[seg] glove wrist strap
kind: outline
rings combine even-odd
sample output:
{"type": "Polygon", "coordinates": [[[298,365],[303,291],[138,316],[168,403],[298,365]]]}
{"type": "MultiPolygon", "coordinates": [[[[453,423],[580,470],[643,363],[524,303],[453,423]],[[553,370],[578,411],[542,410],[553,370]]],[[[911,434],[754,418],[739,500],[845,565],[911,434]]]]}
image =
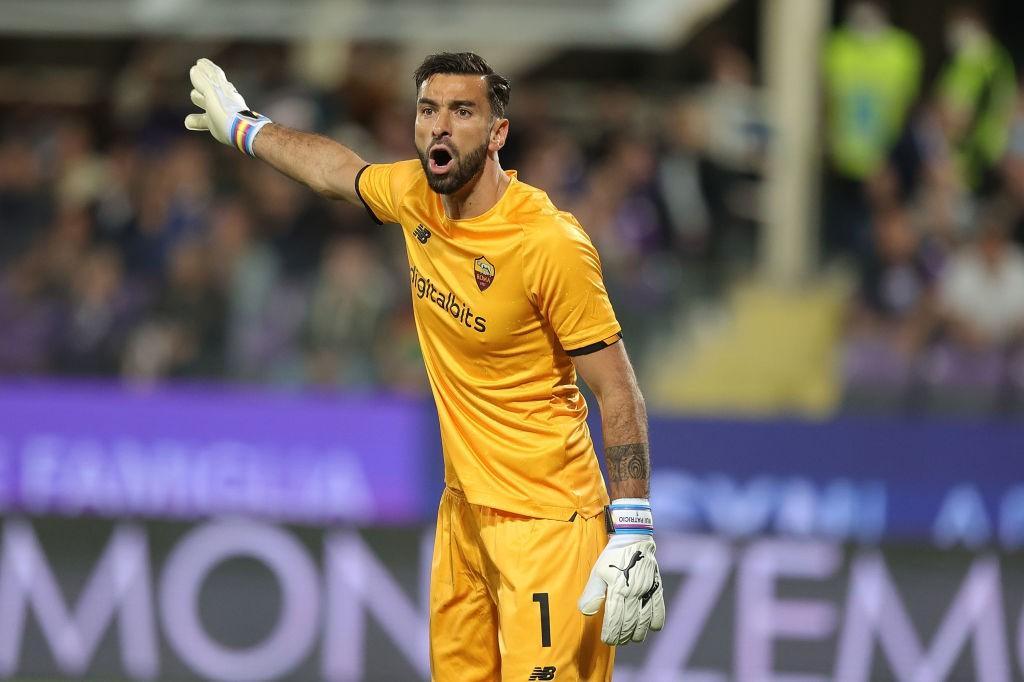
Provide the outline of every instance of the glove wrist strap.
{"type": "Polygon", "coordinates": [[[248,110],[235,115],[230,128],[230,139],[239,150],[248,155],[254,157],[253,142],[260,129],[272,121],[267,117],[248,110]]]}
{"type": "Polygon", "coordinates": [[[653,517],[649,500],[638,498],[618,498],[605,508],[606,529],[609,534],[620,535],[646,535],[653,536],[654,530],[653,517]]]}

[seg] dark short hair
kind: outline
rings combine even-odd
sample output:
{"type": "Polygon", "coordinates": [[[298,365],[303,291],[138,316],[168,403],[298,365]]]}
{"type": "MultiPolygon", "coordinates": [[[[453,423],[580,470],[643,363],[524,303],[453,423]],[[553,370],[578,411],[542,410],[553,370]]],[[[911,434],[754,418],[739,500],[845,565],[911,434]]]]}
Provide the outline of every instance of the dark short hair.
{"type": "Polygon", "coordinates": [[[496,73],[481,56],[471,52],[443,52],[427,56],[414,73],[414,78],[417,92],[425,81],[432,76],[439,74],[462,75],[476,75],[485,76],[488,90],[488,96],[492,113],[495,117],[503,117],[510,98],[510,83],[508,79],[496,73]]]}

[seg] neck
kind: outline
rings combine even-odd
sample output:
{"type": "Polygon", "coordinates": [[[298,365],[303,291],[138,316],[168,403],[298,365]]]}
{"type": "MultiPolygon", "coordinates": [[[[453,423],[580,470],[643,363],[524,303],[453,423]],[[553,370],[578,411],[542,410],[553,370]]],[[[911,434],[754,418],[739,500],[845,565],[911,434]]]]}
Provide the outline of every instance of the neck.
{"type": "Polygon", "coordinates": [[[502,169],[495,153],[488,155],[481,173],[454,194],[440,196],[447,217],[451,219],[470,219],[484,214],[494,206],[504,193],[511,180],[502,169]]]}

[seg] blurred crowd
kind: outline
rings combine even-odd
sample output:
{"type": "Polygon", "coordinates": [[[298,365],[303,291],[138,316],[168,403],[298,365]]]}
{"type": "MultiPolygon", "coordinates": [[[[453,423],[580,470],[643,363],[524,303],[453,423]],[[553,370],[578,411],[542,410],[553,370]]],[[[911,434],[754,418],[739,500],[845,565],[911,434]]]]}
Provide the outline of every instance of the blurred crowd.
{"type": "Polygon", "coordinates": [[[850,256],[857,265],[860,286],[850,313],[845,356],[847,406],[856,409],[994,414],[1024,406],[1024,252],[1021,248],[1024,199],[1024,99],[1009,52],[995,37],[983,14],[968,3],[951,10],[946,23],[946,58],[933,82],[924,82],[921,50],[915,37],[892,25],[883,2],[861,0],[850,4],[844,23],[830,35],[823,57],[829,169],[825,197],[825,243],[830,253],[850,256]]]}
{"type": "MultiPolygon", "coordinates": [[[[356,45],[318,59],[281,45],[204,46],[147,41],[128,46],[114,64],[98,62],[104,78],[74,80],[84,92],[73,102],[58,78],[52,90],[0,103],[0,327],[0,375],[118,377],[130,380],[204,379],[419,393],[427,390],[405,286],[406,259],[397,228],[375,226],[362,208],[325,200],[266,167],[181,126],[189,104],[187,68],[200,53],[216,57],[251,105],[278,122],[338,139],[376,163],[412,158],[413,95],[407,60],[388,45],[356,45]]],[[[852,0],[826,38],[822,55],[822,258],[857,274],[858,287],[848,310],[842,354],[846,409],[992,412],[1024,407],[1024,96],[1012,58],[982,14],[967,3],[946,18],[946,47],[932,75],[919,40],[893,23],[882,0],[852,0]]],[[[600,250],[610,292],[639,365],[657,365],[644,351],[695,300],[713,294],[756,262],[763,167],[772,136],[754,64],[733,42],[718,38],[698,51],[701,77],[666,89],[642,81],[512,79],[511,134],[501,162],[579,218],[600,250]]]]}
{"type": "MultiPolygon", "coordinates": [[[[427,389],[408,301],[405,254],[397,228],[375,226],[361,207],[328,201],[266,167],[181,126],[189,107],[187,72],[200,47],[146,42],[136,46],[83,102],[15,101],[0,107],[0,328],[0,374],[11,376],[119,377],[144,383],[170,378],[421,392],[427,389]]],[[[726,250],[752,259],[756,215],[754,195],[766,136],[749,61],[738,49],[724,45],[709,56],[707,84],[682,96],[644,93],[620,85],[582,88],[514,82],[510,116],[514,127],[501,161],[580,218],[603,255],[606,279],[634,352],[642,357],[645,339],[679,306],[682,292],[713,280],[703,262],[727,259],[726,250]]],[[[213,53],[251,105],[280,123],[330,135],[376,163],[412,158],[413,80],[388,46],[356,46],[344,57],[345,68],[331,77],[306,78],[281,46],[230,46],[213,53]]]]}

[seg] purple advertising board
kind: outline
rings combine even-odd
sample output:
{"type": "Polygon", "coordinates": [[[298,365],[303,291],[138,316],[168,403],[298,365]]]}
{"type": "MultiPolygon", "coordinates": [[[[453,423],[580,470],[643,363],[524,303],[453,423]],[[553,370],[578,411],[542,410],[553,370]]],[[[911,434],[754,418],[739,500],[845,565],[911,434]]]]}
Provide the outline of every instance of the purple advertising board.
{"type": "MultiPolygon", "coordinates": [[[[436,421],[428,400],[365,396],[318,396],[208,387],[147,390],[78,384],[0,386],[0,679],[82,679],[357,682],[430,679],[427,639],[433,508],[442,484],[436,421]]],[[[664,630],[616,655],[615,682],[795,680],[826,682],[1021,682],[1024,676],[1024,425],[1007,423],[934,423],[906,420],[748,421],[654,417],[650,421],[658,550],[668,612],[664,630]]]]}
{"type": "MultiPolygon", "coordinates": [[[[429,399],[390,396],[293,393],[247,388],[181,386],[143,389],[108,384],[68,383],[10,383],[0,386],[0,511],[45,515],[190,520],[235,514],[296,524],[404,525],[431,521],[443,481],[437,421],[429,399]]],[[[1012,423],[946,423],[904,420],[751,421],[652,417],[650,423],[653,468],[652,493],[660,531],[709,532],[739,539],[771,534],[819,537],[869,543],[885,540],[934,542],[939,545],[1024,547],[1024,425],[1012,423]]],[[[591,412],[591,426],[600,447],[600,423],[597,409],[591,412]]]]}
{"type": "Polygon", "coordinates": [[[441,488],[435,465],[424,460],[431,449],[424,446],[436,428],[422,402],[389,397],[293,394],[205,387],[139,389],[97,384],[23,384],[0,385],[0,510],[68,516],[141,517],[188,520],[210,516],[237,514],[297,523],[401,524],[420,521],[434,499],[426,500],[427,492],[441,488]]]}
{"type": "Polygon", "coordinates": [[[1008,549],[1024,548],[1024,425],[1008,421],[969,422],[899,419],[854,419],[841,417],[819,422],[782,420],[651,419],[652,499],[660,528],[692,532],[711,532],[729,537],[753,537],[766,534],[821,537],[866,543],[881,541],[933,541],[938,547],[1000,545],[1008,549]]]}

